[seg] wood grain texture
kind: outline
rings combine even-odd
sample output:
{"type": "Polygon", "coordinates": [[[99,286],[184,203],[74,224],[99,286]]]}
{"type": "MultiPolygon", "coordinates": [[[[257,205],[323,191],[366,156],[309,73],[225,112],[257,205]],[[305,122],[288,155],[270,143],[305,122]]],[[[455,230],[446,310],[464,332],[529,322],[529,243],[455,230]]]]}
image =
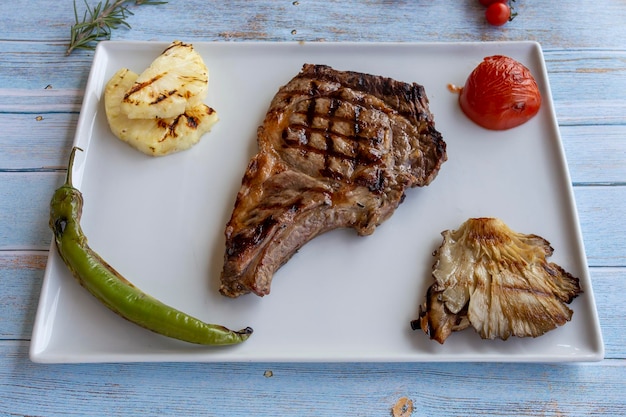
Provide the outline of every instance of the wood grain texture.
{"type": "Polygon", "coordinates": [[[40,292],[47,255],[47,251],[37,252],[29,251],[15,252],[0,251],[0,281],[4,289],[0,293],[0,340],[29,340],[35,316],[38,296],[40,292]]]}
{"type": "Polygon", "coordinates": [[[587,125],[565,126],[561,125],[560,131],[572,181],[574,185],[604,184],[609,185],[626,185],[626,163],[626,125],[587,125]]]}
{"type": "Polygon", "coordinates": [[[608,243],[616,241],[616,236],[626,236],[626,203],[626,186],[589,186],[587,187],[578,187],[574,189],[576,202],[579,212],[579,218],[589,264],[593,266],[623,266],[626,262],[626,252],[623,245],[613,245],[608,243]]]}
{"type": "Polygon", "coordinates": [[[49,246],[52,234],[48,227],[49,203],[55,189],[63,183],[64,173],[30,172],[6,172],[0,173],[2,180],[0,184],[0,194],[3,198],[0,202],[0,222],[3,226],[0,236],[0,250],[46,250],[49,246]]]}
{"type": "Polygon", "coordinates": [[[0,378],[13,386],[10,398],[7,391],[0,391],[0,414],[32,415],[33,411],[50,416],[76,416],[91,415],[124,416],[133,415],[288,416],[389,416],[391,408],[401,396],[412,399],[416,407],[413,416],[445,415],[450,416],[487,415],[518,416],[618,416],[626,414],[626,405],[621,398],[609,394],[626,390],[623,361],[608,360],[602,364],[571,366],[556,365],[474,364],[371,364],[118,364],[46,366],[30,363],[25,356],[26,345],[19,344],[10,346],[0,346],[0,354],[11,361],[12,366],[0,369],[0,378]],[[23,400],[16,403],[13,398],[23,400]]]}
{"type": "MultiPolygon", "coordinates": [[[[392,406],[403,396],[414,402],[413,416],[486,415],[555,416],[626,416],[626,303],[622,294],[626,293],[626,47],[626,2],[613,0],[558,2],[546,0],[516,1],[518,16],[502,28],[490,27],[483,19],[484,8],[476,1],[378,0],[221,1],[181,0],[158,6],[131,6],[130,28],[113,31],[112,40],[203,41],[327,41],[450,42],[535,40],[542,44],[553,98],[572,181],[608,359],[594,364],[385,364],[266,364],[262,363],[166,364],[37,365],[28,360],[28,347],[51,237],[47,224],[49,197],[62,181],[94,52],[81,51],[65,56],[70,25],[74,20],[72,1],[31,0],[27,9],[15,14],[15,2],[0,1],[0,127],[0,253],[0,416],[204,415],[390,416],[392,406]]],[[[79,0],[76,4],[81,15],[85,5],[79,0]]]]}

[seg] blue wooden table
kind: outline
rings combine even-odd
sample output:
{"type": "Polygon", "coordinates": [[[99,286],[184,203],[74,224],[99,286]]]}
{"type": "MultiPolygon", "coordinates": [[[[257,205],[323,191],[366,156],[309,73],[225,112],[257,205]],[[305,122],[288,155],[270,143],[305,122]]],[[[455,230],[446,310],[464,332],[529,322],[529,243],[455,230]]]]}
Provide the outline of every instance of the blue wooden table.
{"type": "Polygon", "coordinates": [[[94,52],[80,51],[64,55],[74,14],[72,1],[33,0],[19,11],[14,2],[0,1],[0,125],[4,131],[0,140],[0,416],[186,415],[404,416],[495,415],[557,416],[626,415],[626,103],[626,2],[614,0],[554,2],[516,0],[517,18],[500,28],[485,24],[482,6],[476,0],[420,1],[305,1],[220,1],[180,0],[157,6],[129,6],[134,13],[128,20],[132,28],[113,31],[113,40],[188,41],[397,41],[402,42],[535,40],[542,45],[571,176],[606,349],[604,361],[585,364],[418,363],[178,363],[44,365],[32,363],[27,354],[51,238],[47,225],[50,194],[62,181],[94,52]],[[397,409],[405,401],[412,402],[412,412],[397,409]]]}

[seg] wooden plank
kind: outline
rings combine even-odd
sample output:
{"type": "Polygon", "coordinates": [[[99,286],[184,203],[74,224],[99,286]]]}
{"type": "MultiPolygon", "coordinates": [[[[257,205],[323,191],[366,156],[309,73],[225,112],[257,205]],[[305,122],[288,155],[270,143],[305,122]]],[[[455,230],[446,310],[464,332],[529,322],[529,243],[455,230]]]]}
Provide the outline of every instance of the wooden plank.
{"type": "MultiPolygon", "coordinates": [[[[468,8],[417,8],[409,4],[396,4],[392,7],[363,7],[354,21],[368,25],[367,33],[353,33],[362,29],[358,24],[346,25],[350,10],[332,2],[303,2],[297,6],[274,2],[259,2],[257,7],[229,7],[221,12],[213,6],[206,15],[171,13],[172,4],[139,8],[138,15],[128,18],[134,29],[119,29],[113,32],[113,40],[154,40],[167,41],[182,39],[190,42],[223,40],[310,41],[472,41],[478,38],[484,41],[534,40],[526,32],[543,19],[533,22],[524,13],[533,13],[536,8],[528,9],[521,4],[518,18],[505,28],[493,28],[483,23],[482,6],[475,4],[468,8]],[[446,13],[445,20],[458,20],[458,25],[451,25],[458,31],[442,38],[439,30],[431,32],[428,27],[416,24],[409,17],[419,11],[423,17],[439,21],[443,17],[427,13],[446,13]],[[394,32],[402,36],[398,39],[389,37],[388,21],[397,20],[395,16],[404,11],[408,17],[398,22],[394,32]],[[277,17],[271,22],[264,16],[278,13],[277,17]],[[209,18],[214,13],[219,13],[219,20],[209,18]],[[326,36],[322,37],[316,32],[323,32],[326,36]]],[[[0,60],[3,70],[0,74],[0,84],[15,88],[44,87],[51,85],[57,88],[84,88],[93,55],[93,51],[80,51],[65,57],[66,44],[69,37],[69,26],[73,20],[70,4],[67,11],[56,8],[37,29],[55,31],[47,34],[30,31],[25,35],[23,25],[15,29],[28,42],[12,42],[10,33],[0,41],[0,60]],[[51,21],[60,23],[51,25],[51,21]]],[[[624,71],[624,54],[622,39],[626,36],[626,25],[615,27],[604,33],[601,25],[593,25],[599,32],[581,42],[576,43],[576,49],[567,48],[561,41],[554,45],[541,39],[557,101],[572,99],[558,96],[559,91],[572,92],[571,85],[582,90],[581,98],[598,97],[604,100],[623,99],[624,71]],[[593,40],[598,44],[589,44],[593,40]]],[[[588,30],[574,30],[581,23],[580,15],[590,22],[598,11],[606,12],[615,5],[611,4],[603,7],[596,5],[573,16],[562,16],[554,23],[569,35],[579,36],[588,30]],[[568,22],[566,18],[575,18],[576,22],[568,22]]],[[[7,3],[1,3],[0,9],[6,7],[7,3]]],[[[10,24],[5,30],[12,31],[10,24]]],[[[198,4],[199,9],[206,8],[198,4]]]]}
{"type": "Polygon", "coordinates": [[[617,49],[588,49],[578,48],[573,50],[569,49],[544,50],[549,79],[555,101],[577,102],[602,101],[624,101],[626,88],[626,52],[623,48],[617,49]]]}
{"type": "Polygon", "coordinates": [[[88,75],[88,69],[92,63],[93,52],[88,52],[65,57],[65,45],[60,43],[34,42],[30,41],[22,42],[11,42],[1,41],[0,46],[0,69],[0,89],[24,89],[28,88],[42,90],[48,86],[52,86],[57,89],[84,89],[88,75]]]}
{"type": "Polygon", "coordinates": [[[7,340],[29,340],[34,322],[47,256],[47,252],[0,252],[0,299],[0,339],[7,340]]]}
{"type": "Polygon", "coordinates": [[[626,64],[626,51],[622,49],[617,50],[603,49],[564,49],[543,51],[545,58],[558,121],[560,125],[605,125],[626,124],[626,64]]]}
{"type": "Polygon", "coordinates": [[[605,358],[613,358],[626,359],[626,353],[624,349],[626,345],[626,324],[624,318],[626,311],[626,307],[624,306],[623,295],[626,288],[626,268],[590,268],[590,274],[603,336],[605,347],[605,358]]]}
{"type": "MultiPolygon", "coordinates": [[[[61,89],[57,89],[53,84],[46,84],[44,88],[34,81],[32,79],[27,88],[0,88],[0,113],[15,114],[32,114],[36,116],[51,113],[78,113],[82,104],[83,94],[83,89],[73,89],[69,88],[61,89]]],[[[81,70],[86,73],[89,67],[86,66],[81,70]]]]}
{"type": "Polygon", "coordinates": [[[626,184],[626,135],[626,125],[593,125],[589,126],[561,126],[560,131],[571,177],[573,184],[626,184]]]}
{"type": "Polygon", "coordinates": [[[413,416],[489,415],[546,416],[586,417],[596,415],[618,416],[626,415],[624,361],[608,360],[598,363],[580,366],[517,364],[457,364],[453,363],[393,364],[370,363],[366,364],[258,364],[254,363],[180,364],[117,364],[45,366],[31,363],[27,357],[27,344],[0,342],[0,387],[0,415],[74,416],[95,415],[119,416],[158,415],[213,415],[217,416],[248,415],[273,417],[282,415],[313,416],[389,416],[394,405],[403,397],[410,399],[414,406],[413,416]]]}
{"type": "Polygon", "coordinates": [[[47,173],[35,172],[21,173],[3,172],[0,176],[0,222],[3,226],[0,236],[0,250],[47,250],[50,244],[52,233],[48,228],[49,208],[50,199],[55,189],[63,183],[65,174],[61,172],[55,173],[47,173]]]}
{"type": "MultiPolygon", "coordinates": [[[[466,2],[450,7],[436,7],[430,4],[392,1],[363,2],[354,8],[347,3],[330,0],[320,1],[283,1],[267,0],[255,1],[252,6],[249,1],[237,0],[219,3],[200,0],[187,0],[183,8],[175,2],[157,6],[130,6],[134,14],[127,19],[132,29],[118,29],[113,32],[113,39],[171,40],[176,39],[191,41],[205,40],[340,41],[393,41],[536,40],[541,40],[546,47],[622,48],[626,32],[626,26],[601,24],[609,14],[616,21],[625,21],[624,10],[619,2],[604,0],[589,2],[578,1],[575,7],[562,7],[557,14],[548,12],[553,5],[547,2],[516,3],[518,15],[514,21],[501,28],[489,26],[484,20],[484,8],[477,2],[466,2]],[[443,27],[437,22],[446,22],[443,27]]],[[[30,13],[31,19],[27,25],[17,18],[3,18],[3,40],[33,40],[58,43],[63,50],[69,38],[69,27],[74,21],[72,3],[37,0],[28,4],[34,10],[45,10],[45,13],[30,13]]],[[[0,2],[0,16],[14,16],[14,5],[10,2],[0,2]]],[[[84,9],[84,2],[76,1],[80,16],[84,9]]]]}
{"type": "Polygon", "coordinates": [[[587,254],[589,266],[626,266],[626,253],[624,249],[624,243],[620,244],[626,235],[626,192],[626,186],[594,186],[590,187],[575,187],[574,191],[579,214],[580,223],[587,254]]]}
{"type": "MultiPolygon", "coordinates": [[[[566,100],[554,102],[557,119],[560,125],[590,125],[613,124],[625,124],[626,104],[624,101],[616,100],[597,101],[593,100],[576,100],[572,101],[566,100]]],[[[596,88],[602,88],[599,82],[596,88]]]]}
{"type": "MultiPolygon", "coordinates": [[[[17,13],[15,5],[10,2],[0,2],[0,16],[3,16],[2,23],[3,40],[7,40],[18,41],[26,39],[30,39],[49,42],[54,40],[69,39],[70,32],[69,27],[74,21],[74,10],[71,1],[55,2],[47,2],[39,0],[34,0],[28,2],[28,9],[24,9],[21,13],[17,13]],[[26,13],[29,21],[25,22],[23,18],[26,13]]],[[[80,4],[84,2],[77,1],[81,11],[85,9],[80,4]]],[[[27,47],[23,50],[30,50],[27,47]]]]}
{"type": "Polygon", "coordinates": [[[69,150],[73,142],[78,114],[74,113],[44,113],[38,114],[22,113],[14,114],[0,113],[0,124],[3,128],[3,133],[0,137],[0,171],[7,170],[52,170],[65,169],[69,154],[69,150]]]}

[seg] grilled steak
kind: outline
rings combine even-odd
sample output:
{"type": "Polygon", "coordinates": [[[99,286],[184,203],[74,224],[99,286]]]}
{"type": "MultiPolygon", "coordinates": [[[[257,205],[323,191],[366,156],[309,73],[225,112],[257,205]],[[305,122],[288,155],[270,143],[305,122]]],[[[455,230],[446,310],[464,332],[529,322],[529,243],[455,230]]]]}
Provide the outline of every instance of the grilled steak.
{"type": "Polygon", "coordinates": [[[441,165],[446,159],[446,144],[435,127],[423,87],[369,74],[337,71],[327,66],[306,64],[298,75],[280,89],[272,101],[263,123],[257,131],[259,151],[251,160],[244,175],[231,218],[226,227],[226,248],[220,291],[223,295],[234,297],[250,292],[261,296],[269,294],[273,273],[303,245],[317,235],[336,228],[354,228],[359,235],[370,235],[379,224],[391,216],[403,199],[406,187],[426,186],[435,178],[441,165]]]}

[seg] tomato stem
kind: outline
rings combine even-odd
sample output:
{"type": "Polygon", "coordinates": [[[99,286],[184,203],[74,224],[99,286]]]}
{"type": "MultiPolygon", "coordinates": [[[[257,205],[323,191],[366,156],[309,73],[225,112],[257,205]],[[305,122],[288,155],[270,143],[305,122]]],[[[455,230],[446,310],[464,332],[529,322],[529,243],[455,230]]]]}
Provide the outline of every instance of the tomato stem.
{"type": "Polygon", "coordinates": [[[511,12],[510,13],[509,21],[512,21],[518,14],[515,10],[514,8],[514,4],[516,0],[509,0],[509,7],[511,12]]]}

